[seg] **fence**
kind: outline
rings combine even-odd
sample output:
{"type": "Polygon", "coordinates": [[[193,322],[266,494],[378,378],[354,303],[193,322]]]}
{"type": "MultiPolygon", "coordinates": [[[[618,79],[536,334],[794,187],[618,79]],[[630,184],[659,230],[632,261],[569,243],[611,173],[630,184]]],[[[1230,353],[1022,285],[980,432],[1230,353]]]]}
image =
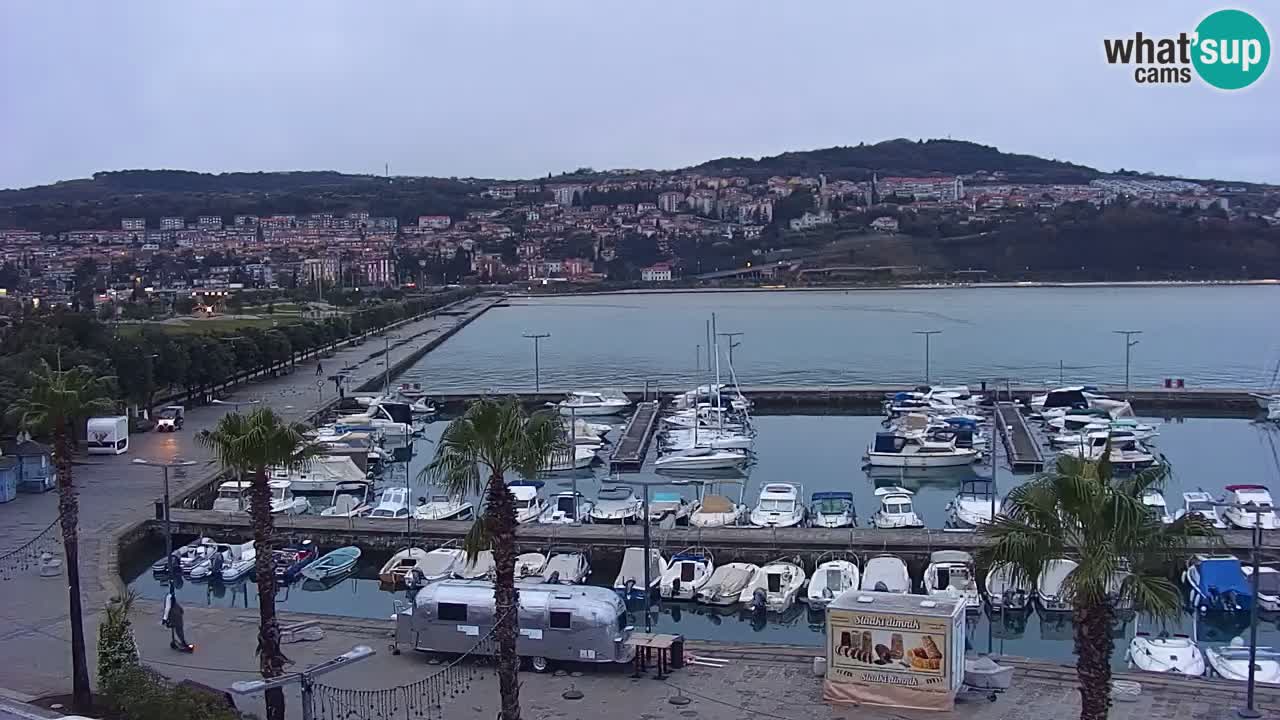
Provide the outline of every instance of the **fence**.
{"type": "Polygon", "coordinates": [[[23,544],[0,555],[0,580],[9,580],[34,568],[38,568],[44,553],[58,554],[61,542],[59,527],[61,516],[59,516],[37,535],[23,544]]]}

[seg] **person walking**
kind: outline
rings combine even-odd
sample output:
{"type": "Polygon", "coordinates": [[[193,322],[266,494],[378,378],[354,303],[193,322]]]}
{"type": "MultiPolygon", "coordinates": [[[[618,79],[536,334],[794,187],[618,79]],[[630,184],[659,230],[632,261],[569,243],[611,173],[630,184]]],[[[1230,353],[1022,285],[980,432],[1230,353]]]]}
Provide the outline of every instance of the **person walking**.
{"type": "Polygon", "coordinates": [[[316,376],[320,376],[323,375],[323,369],[322,362],[318,361],[317,363],[316,376]]]}
{"type": "Polygon", "coordinates": [[[184,631],[184,612],[175,595],[171,592],[166,596],[162,620],[162,624],[171,630],[171,648],[189,653],[195,648],[186,641],[184,631]]]}

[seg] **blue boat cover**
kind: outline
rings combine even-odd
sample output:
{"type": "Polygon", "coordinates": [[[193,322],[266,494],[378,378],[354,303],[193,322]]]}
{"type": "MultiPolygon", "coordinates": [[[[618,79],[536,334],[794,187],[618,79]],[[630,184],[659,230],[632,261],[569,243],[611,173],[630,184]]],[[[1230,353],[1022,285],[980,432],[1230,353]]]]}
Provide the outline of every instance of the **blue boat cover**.
{"type": "Polygon", "coordinates": [[[1238,598],[1250,598],[1252,594],[1249,585],[1241,568],[1241,561],[1235,558],[1213,558],[1201,561],[1199,567],[1200,589],[1205,594],[1215,590],[1219,595],[1231,591],[1235,592],[1238,598]]]}
{"type": "Polygon", "coordinates": [[[971,418],[961,417],[952,417],[950,418],[945,418],[944,422],[949,425],[964,428],[977,428],[977,422],[971,418]]]}
{"type": "Polygon", "coordinates": [[[894,395],[893,399],[896,401],[901,401],[905,400],[912,399],[911,393],[903,392],[899,392],[894,395]]]}

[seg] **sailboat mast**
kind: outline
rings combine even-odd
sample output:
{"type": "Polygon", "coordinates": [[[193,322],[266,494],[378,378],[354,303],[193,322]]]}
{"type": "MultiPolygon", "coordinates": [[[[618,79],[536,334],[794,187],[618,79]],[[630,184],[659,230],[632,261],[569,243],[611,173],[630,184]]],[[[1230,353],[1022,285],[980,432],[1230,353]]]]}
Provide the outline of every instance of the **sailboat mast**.
{"type": "Polygon", "coordinates": [[[723,432],[723,414],[720,401],[720,357],[718,349],[718,337],[716,325],[716,315],[713,311],[711,323],[711,334],[712,340],[715,350],[715,380],[714,389],[716,401],[715,404],[719,425],[719,429],[723,432]]]}

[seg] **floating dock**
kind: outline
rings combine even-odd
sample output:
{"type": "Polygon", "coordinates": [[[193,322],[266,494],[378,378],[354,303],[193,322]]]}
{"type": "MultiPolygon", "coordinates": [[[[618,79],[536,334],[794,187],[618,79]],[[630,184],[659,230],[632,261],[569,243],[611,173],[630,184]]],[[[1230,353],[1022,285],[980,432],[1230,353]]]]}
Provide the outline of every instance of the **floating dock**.
{"type": "Polygon", "coordinates": [[[635,412],[628,422],[620,439],[615,445],[609,460],[609,472],[637,472],[641,470],[657,423],[659,404],[655,401],[638,402],[635,412]]]}
{"type": "Polygon", "coordinates": [[[1010,466],[1014,472],[1038,472],[1044,469],[1045,463],[1040,446],[1034,438],[1018,405],[1011,402],[1001,402],[996,404],[995,422],[1004,446],[1010,466]]]}

